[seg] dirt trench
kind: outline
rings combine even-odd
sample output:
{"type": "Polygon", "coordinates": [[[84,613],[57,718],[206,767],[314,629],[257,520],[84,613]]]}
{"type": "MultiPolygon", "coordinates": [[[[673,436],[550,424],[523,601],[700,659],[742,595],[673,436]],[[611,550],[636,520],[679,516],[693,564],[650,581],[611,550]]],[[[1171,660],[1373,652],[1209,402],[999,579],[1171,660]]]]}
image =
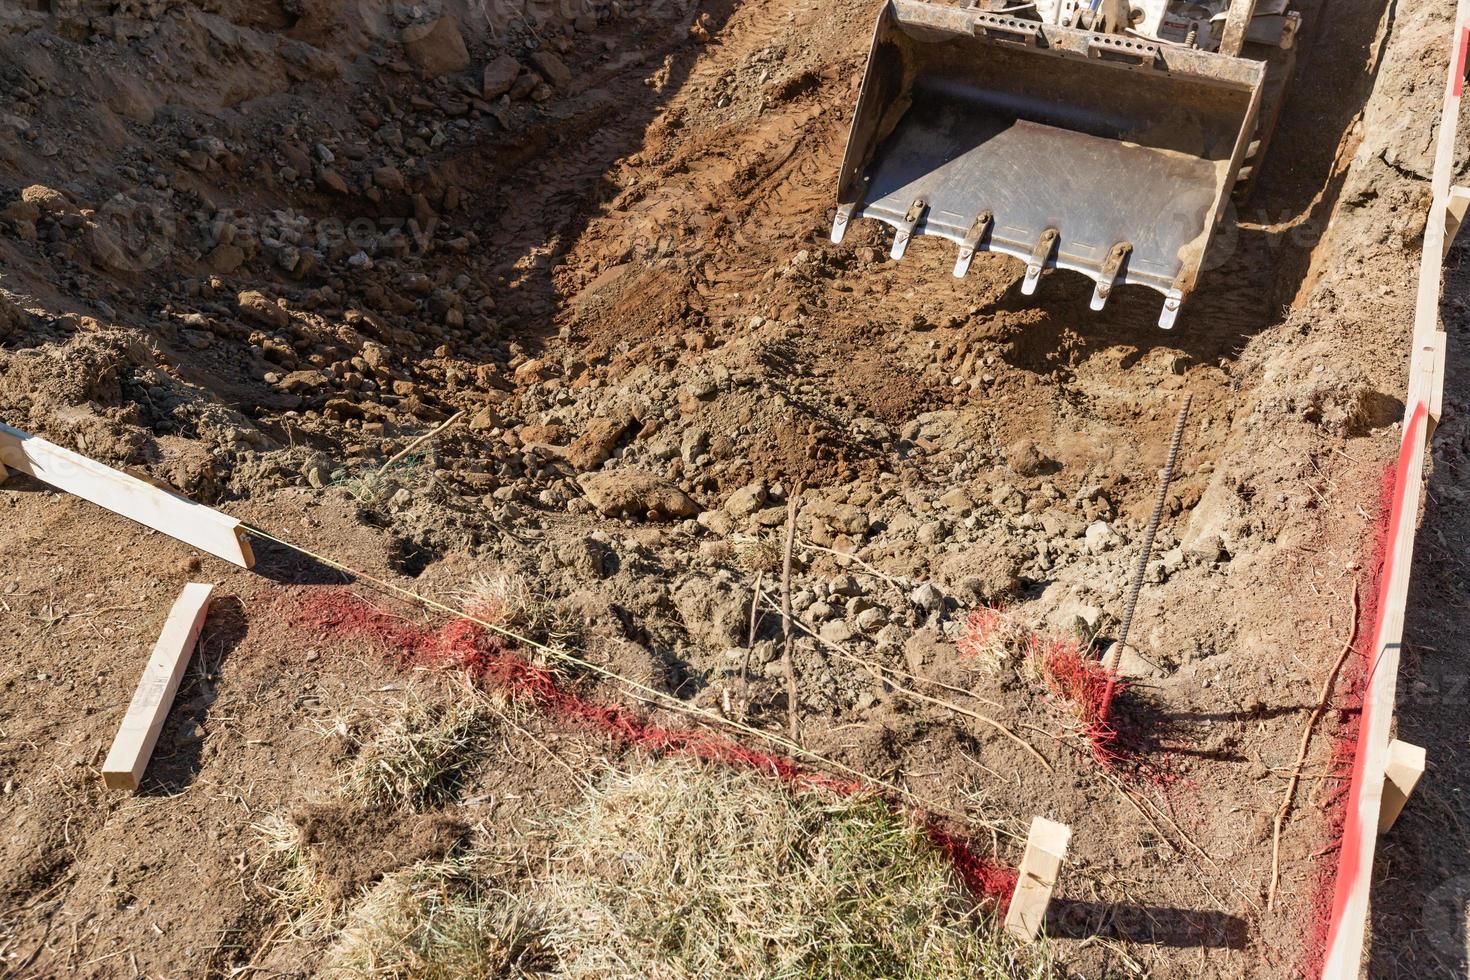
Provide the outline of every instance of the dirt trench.
{"type": "MultiPolygon", "coordinates": [[[[874,11],[867,2],[750,1],[519,9],[489,25],[459,10],[464,49],[427,50],[351,5],[315,3],[294,14],[176,4],[11,25],[1,113],[16,137],[0,154],[0,412],[6,421],[161,480],[353,567],[450,601],[478,576],[521,575],[574,623],[586,659],[695,706],[780,732],[788,720],[777,585],[788,498],[801,494],[795,576],[797,716],[805,747],[1015,834],[1038,812],[1073,825],[1075,849],[1052,928],[1064,966],[1082,975],[1292,976],[1310,968],[1341,788],[1333,766],[1353,727],[1351,669],[1312,748],[1308,778],[1282,838],[1281,895],[1267,910],[1272,817],[1323,674],[1364,622],[1382,472],[1393,455],[1448,5],[1307,4],[1297,74],[1253,196],[1236,208],[1174,333],[1156,329],[1157,295],[1125,287],[1096,315],[1079,276],[1047,274],[1036,298],[1019,296],[1019,263],[984,255],[956,282],[947,246],[921,239],[895,264],[875,226],[828,244],[833,186],[874,11]],[[1002,607],[1018,635],[1104,644],[1113,634],[1179,401],[1194,396],[1183,453],[1133,632],[1128,732],[1139,762],[1120,777],[1100,770],[1065,703],[1024,656],[976,657],[971,612],[1002,607]],[[915,683],[982,710],[1028,743],[913,694],[915,683]],[[385,473],[381,464],[412,440],[457,415],[459,421],[385,473]],[[511,55],[515,80],[493,95],[487,66],[511,55]]],[[[332,757],[313,734],[344,705],[397,682],[383,651],[300,616],[345,577],[265,543],[259,577],[234,573],[78,504],[11,481],[0,555],[7,618],[5,798],[14,815],[1,949],[21,974],[219,973],[257,961],[289,971],[321,954],[320,936],[280,944],[265,893],[250,883],[251,824],[264,810],[304,805],[330,777],[332,757]],[[133,682],[117,648],[142,644],[177,583],[200,575],[238,596],[165,739],[158,786],[131,804],[104,798],[91,776],[113,712],[133,682]],[[85,557],[101,530],[120,556],[105,569],[85,557]]],[[[518,758],[480,796],[564,802],[574,785],[518,758]]],[[[535,733],[589,760],[633,756],[548,723],[535,733]]],[[[488,826],[513,834],[525,807],[507,802],[475,811],[488,826]]],[[[1462,936],[1452,895],[1439,930],[1462,936]]],[[[1014,863],[1019,842],[1000,836],[992,850],[1014,863]]],[[[625,702],[616,683],[589,693],[625,702]]]]}

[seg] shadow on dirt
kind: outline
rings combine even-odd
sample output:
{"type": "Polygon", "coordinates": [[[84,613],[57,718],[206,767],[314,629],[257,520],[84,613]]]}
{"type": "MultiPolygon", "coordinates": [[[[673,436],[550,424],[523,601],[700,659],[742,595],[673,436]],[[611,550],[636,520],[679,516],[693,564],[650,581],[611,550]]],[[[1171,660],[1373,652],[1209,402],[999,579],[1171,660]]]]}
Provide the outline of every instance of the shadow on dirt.
{"type": "Polygon", "coordinates": [[[1056,898],[1047,909],[1045,932],[1050,938],[1075,939],[1106,938],[1130,943],[1180,948],[1224,948],[1240,950],[1246,948],[1248,932],[1245,920],[1237,916],[1203,910],[1131,905],[1056,898]]]}

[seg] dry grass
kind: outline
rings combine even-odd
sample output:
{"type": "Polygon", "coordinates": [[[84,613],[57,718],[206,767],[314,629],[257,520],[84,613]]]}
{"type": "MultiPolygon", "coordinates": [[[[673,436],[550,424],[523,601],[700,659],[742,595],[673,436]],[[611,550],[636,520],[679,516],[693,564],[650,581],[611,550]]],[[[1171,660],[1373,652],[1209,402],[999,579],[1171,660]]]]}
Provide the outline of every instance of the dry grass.
{"type": "Polygon", "coordinates": [[[265,848],[264,858],[257,872],[258,877],[267,877],[270,883],[260,885],[284,916],[288,928],[293,935],[307,935],[332,924],[341,912],[341,903],[332,897],[333,891],[313,865],[302,843],[300,829],[282,814],[272,814],[252,827],[265,848]]]}
{"type": "Polygon", "coordinates": [[[554,647],[563,647],[576,637],[575,623],[558,611],[553,601],[534,587],[529,579],[520,573],[500,573],[477,575],[459,595],[463,607],[472,616],[523,637],[554,647]]]}
{"type": "Polygon", "coordinates": [[[543,825],[544,860],[510,859],[485,842],[457,860],[418,866],[387,878],[352,911],[327,960],[329,976],[415,978],[551,976],[570,979],[689,980],[705,978],[944,980],[1051,977],[1045,948],[1022,947],[1001,936],[960,891],[951,866],[918,829],[876,799],[836,800],[813,793],[792,794],[765,778],[669,761],[632,774],[614,774],[575,810],[543,825]]]}
{"type": "Polygon", "coordinates": [[[669,763],[612,779],[586,802],[557,835],[545,894],[550,940],[558,951],[564,975],[572,977],[728,978],[999,978],[1048,976],[1048,962],[1005,940],[977,914],[954,881],[953,868],[912,825],[876,799],[834,801],[814,793],[791,794],[757,775],[713,772],[682,763],[669,763]]]}
{"type": "Polygon", "coordinates": [[[387,877],[354,908],[319,973],[327,977],[414,978],[418,980],[475,980],[479,978],[519,978],[552,975],[556,958],[545,946],[538,913],[523,896],[498,886],[502,870],[482,851],[454,860],[417,866],[387,877]]]}
{"type": "Polygon", "coordinates": [[[423,812],[457,801],[460,783],[482,756],[483,741],[494,725],[494,715],[474,697],[457,697],[443,703],[429,702],[416,695],[399,705],[390,720],[365,739],[349,730],[348,738],[357,742],[358,752],[344,779],[343,795],[362,805],[423,812]]]}
{"type": "Polygon", "coordinates": [[[966,620],[964,631],[956,646],[961,656],[970,659],[985,670],[998,671],[1007,667],[1016,668],[1024,663],[1032,633],[1018,618],[998,606],[984,606],[971,612],[966,620]]]}

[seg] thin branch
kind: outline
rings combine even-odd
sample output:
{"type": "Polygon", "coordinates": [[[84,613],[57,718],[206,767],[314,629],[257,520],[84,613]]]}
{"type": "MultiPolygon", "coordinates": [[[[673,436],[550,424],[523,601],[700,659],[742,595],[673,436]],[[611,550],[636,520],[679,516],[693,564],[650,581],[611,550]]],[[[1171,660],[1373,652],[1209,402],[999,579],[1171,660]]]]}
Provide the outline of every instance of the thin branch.
{"type": "Polygon", "coordinates": [[[1316,725],[1325,712],[1338,676],[1356,640],[1359,605],[1358,586],[1355,578],[1352,591],[1348,635],[1336,662],[1323,683],[1318,703],[1303,729],[1297,758],[1280,807],[1275,817],[1273,829],[1271,873],[1267,898],[1267,909],[1272,911],[1280,873],[1280,846],[1284,822],[1290,811],[1296,791],[1300,783],[1311,738],[1316,725]]]}

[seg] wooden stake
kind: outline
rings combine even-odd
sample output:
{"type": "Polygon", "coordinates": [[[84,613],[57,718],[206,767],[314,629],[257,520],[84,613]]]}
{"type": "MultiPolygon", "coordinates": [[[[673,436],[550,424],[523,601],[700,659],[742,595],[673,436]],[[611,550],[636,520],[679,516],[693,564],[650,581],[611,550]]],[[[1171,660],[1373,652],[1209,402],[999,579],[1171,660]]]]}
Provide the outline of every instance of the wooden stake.
{"type": "Polygon", "coordinates": [[[1004,923],[1005,931],[1016,938],[1029,941],[1037,937],[1044,924],[1048,906],[1069,846],[1072,830],[1067,826],[1038,816],[1033,818],[1019,872],[1019,877],[1004,923]]]}
{"type": "Polygon", "coordinates": [[[103,766],[103,780],[108,788],[135,791],[138,787],[206,618],[213,585],[187,584],[171,610],[103,766]]]}
{"type": "Polygon", "coordinates": [[[1389,760],[1384,773],[1385,779],[1378,828],[1380,834],[1386,833],[1395,823],[1426,768],[1426,749],[1395,739],[1389,745],[1389,760]]]}
{"type": "Polygon", "coordinates": [[[255,559],[241,523],[234,518],[149,484],[96,461],[9,426],[0,423],[0,464],[32,477],[245,568],[252,567],[255,559]]]}
{"type": "Polygon", "coordinates": [[[1438,212],[1450,209],[1458,127],[1470,41],[1470,0],[1458,0],[1437,136],[1429,213],[1424,233],[1414,318],[1404,430],[1387,541],[1389,546],[1377,624],[1370,649],[1371,665],[1359,723],[1358,741],[1341,841],[1322,972],[1323,980],[1357,980],[1362,971],[1374,861],[1385,793],[1402,642],[1428,439],[1442,407],[1444,332],[1439,317],[1447,230],[1453,217],[1438,212]]]}
{"type": "Polygon", "coordinates": [[[1452,187],[1445,205],[1445,232],[1442,255],[1447,257],[1454,243],[1459,230],[1470,210],[1470,188],[1456,185],[1452,187]]]}
{"type": "Polygon", "coordinates": [[[797,484],[793,489],[788,499],[787,518],[787,529],[784,547],[782,577],[783,660],[788,700],[788,736],[794,742],[799,742],[799,716],[798,691],[792,645],[791,574],[801,485],[797,484]]]}

